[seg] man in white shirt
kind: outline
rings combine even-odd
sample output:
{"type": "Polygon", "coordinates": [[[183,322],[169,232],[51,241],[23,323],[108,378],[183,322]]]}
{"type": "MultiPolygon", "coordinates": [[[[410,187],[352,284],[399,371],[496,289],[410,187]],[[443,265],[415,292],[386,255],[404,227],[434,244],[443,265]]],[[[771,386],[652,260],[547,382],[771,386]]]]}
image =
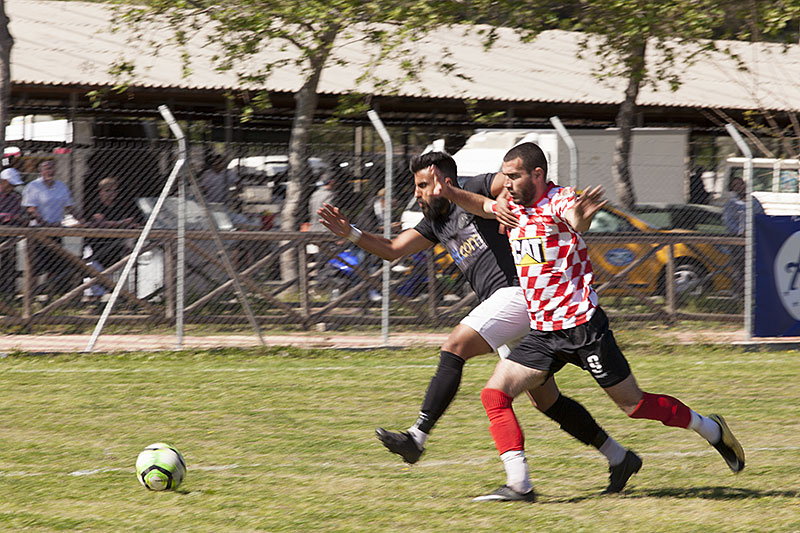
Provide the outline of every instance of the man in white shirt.
{"type": "MultiPolygon", "coordinates": [[[[23,191],[21,204],[27,211],[32,226],[60,226],[66,212],[82,222],[75,211],[70,191],[64,182],[55,179],[54,166],[53,161],[44,161],[39,165],[40,177],[26,185],[23,191]]],[[[75,270],[68,265],[58,253],[45,246],[35,243],[32,248],[33,273],[38,274],[49,274],[47,282],[60,289],[65,286],[60,280],[72,274],[75,270]]]]}
{"type": "Polygon", "coordinates": [[[39,225],[60,226],[65,213],[71,214],[77,218],[69,189],[62,181],[55,179],[53,161],[45,161],[39,165],[40,177],[27,185],[23,191],[22,206],[26,208],[31,220],[31,225],[39,225]]]}

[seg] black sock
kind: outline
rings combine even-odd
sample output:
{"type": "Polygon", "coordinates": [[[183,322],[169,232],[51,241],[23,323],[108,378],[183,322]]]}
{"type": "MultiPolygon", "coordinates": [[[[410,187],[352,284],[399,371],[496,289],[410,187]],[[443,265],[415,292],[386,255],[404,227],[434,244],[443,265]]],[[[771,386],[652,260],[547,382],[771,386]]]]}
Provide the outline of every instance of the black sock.
{"type": "Polygon", "coordinates": [[[416,425],[423,432],[430,433],[435,424],[445,411],[455,396],[460,384],[464,362],[462,358],[450,352],[441,351],[440,361],[435,374],[432,378],[426,393],[416,425]]]}
{"type": "Polygon", "coordinates": [[[600,427],[588,411],[578,402],[562,394],[544,414],[560,424],[561,429],[565,431],[586,445],[591,445],[599,449],[608,437],[607,433],[600,427]]]}

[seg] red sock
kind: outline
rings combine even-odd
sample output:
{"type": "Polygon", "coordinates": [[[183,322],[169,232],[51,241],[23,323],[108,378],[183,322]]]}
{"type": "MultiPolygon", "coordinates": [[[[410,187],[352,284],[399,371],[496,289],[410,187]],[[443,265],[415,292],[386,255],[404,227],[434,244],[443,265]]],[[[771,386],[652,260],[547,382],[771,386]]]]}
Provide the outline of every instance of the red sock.
{"type": "Polygon", "coordinates": [[[481,393],[481,398],[490,422],[489,429],[500,455],[508,451],[524,449],[524,437],[512,407],[513,398],[496,389],[484,388],[481,393]]]}
{"type": "Polygon", "coordinates": [[[661,421],[665,425],[675,427],[688,428],[691,418],[691,412],[689,408],[679,400],[670,396],[644,392],[642,399],[630,415],[631,418],[641,418],[661,421]]]}

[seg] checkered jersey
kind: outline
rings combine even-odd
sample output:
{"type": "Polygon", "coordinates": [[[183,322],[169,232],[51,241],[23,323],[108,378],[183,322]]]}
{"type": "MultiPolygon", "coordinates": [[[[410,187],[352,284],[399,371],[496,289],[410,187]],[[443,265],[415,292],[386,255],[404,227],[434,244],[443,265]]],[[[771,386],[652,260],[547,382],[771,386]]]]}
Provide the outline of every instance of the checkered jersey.
{"type": "Polygon", "coordinates": [[[520,283],[525,292],[532,329],[543,331],[552,331],[571,328],[589,321],[597,305],[597,296],[592,286],[593,272],[586,245],[580,235],[562,218],[564,211],[573,205],[578,198],[573,188],[559,187],[549,182],[547,192],[535,206],[525,207],[510,202],[510,208],[519,217],[520,228],[509,228],[508,235],[520,283]]]}

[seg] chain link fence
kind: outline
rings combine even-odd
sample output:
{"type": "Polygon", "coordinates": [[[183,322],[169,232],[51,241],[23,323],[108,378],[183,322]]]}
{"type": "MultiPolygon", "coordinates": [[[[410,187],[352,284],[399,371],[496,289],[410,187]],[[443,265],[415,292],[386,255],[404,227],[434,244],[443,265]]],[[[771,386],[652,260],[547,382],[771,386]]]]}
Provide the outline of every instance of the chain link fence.
{"type": "MultiPolygon", "coordinates": [[[[475,125],[387,122],[394,141],[392,205],[387,207],[383,145],[368,122],[315,124],[309,149],[301,198],[295,213],[300,224],[298,231],[285,231],[281,223],[287,195],[289,120],[273,118],[240,123],[228,115],[186,115],[177,117],[188,140],[188,169],[201,187],[222,239],[223,249],[218,249],[196,193],[189,187],[186,206],[185,297],[183,316],[189,331],[246,331],[251,327],[222,255],[228,256],[261,329],[304,330],[377,328],[381,323],[383,262],[325,231],[312,212],[322,199],[338,207],[362,230],[382,233],[383,209],[392,210],[392,234],[414,226],[422,215],[413,198],[413,180],[407,169],[409,159],[434,144],[454,154],[477,144],[475,125]],[[293,269],[280,264],[290,251],[293,269]]],[[[4,189],[0,252],[4,277],[0,293],[0,318],[5,332],[86,332],[97,323],[177,157],[176,142],[157,113],[128,114],[84,110],[65,123],[70,133],[62,138],[9,140],[10,166],[19,172],[19,181],[3,180],[19,193],[20,206],[14,208],[15,193],[4,189]],[[46,202],[70,204],[62,199],[34,193],[44,161],[54,162],[53,178],[67,186],[75,210],[52,214],[46,202]]],[[[597,215],[586,237],[596,275],[596,287],[608,313],[634,320],[667,321],[689,318],[743,321],[745,240],[737,224],[743,202],[735,184],[742,170],[734,145],[722,130],[679,135],[673,153],[663,151],[664,140],[634,148],[633,186],[642,200],[629,210],[619,206],[610,176],[610,165],[582,164],[575,173],[559,139],[543,124],[512,126],[539,131],[539,145],[552,148],[551,177],[563,184],[605,184],[613,203],[597,215]]],[[[107,320],[112,331],[136,333],[175,326],[179,203],[173,190],[155,222],[107,320]]],[[[444,248],[438,246],[390,264],[389,319],[392,328],[455,325],[477,301],[444,248]]],[[[778,170],[778,187],[797,192],[797,164],[778,170]]],[[[605,141],[577,146],[584,157],[611,159],[605,141]]],[[[756,190],[773,190],[773,173],[756,171],[756,190]]],[[[467,151],[457,158],[463,175],[475,161],[467,151]]],[[[500,157],[488,163],[498,166],[505,148],[493,146],[500,157]]],[[[595,132],[570,129],[577,139],[595,132]]],[[[66,110],[50,111],[51,117],[70,116],[66,110]]]]}

